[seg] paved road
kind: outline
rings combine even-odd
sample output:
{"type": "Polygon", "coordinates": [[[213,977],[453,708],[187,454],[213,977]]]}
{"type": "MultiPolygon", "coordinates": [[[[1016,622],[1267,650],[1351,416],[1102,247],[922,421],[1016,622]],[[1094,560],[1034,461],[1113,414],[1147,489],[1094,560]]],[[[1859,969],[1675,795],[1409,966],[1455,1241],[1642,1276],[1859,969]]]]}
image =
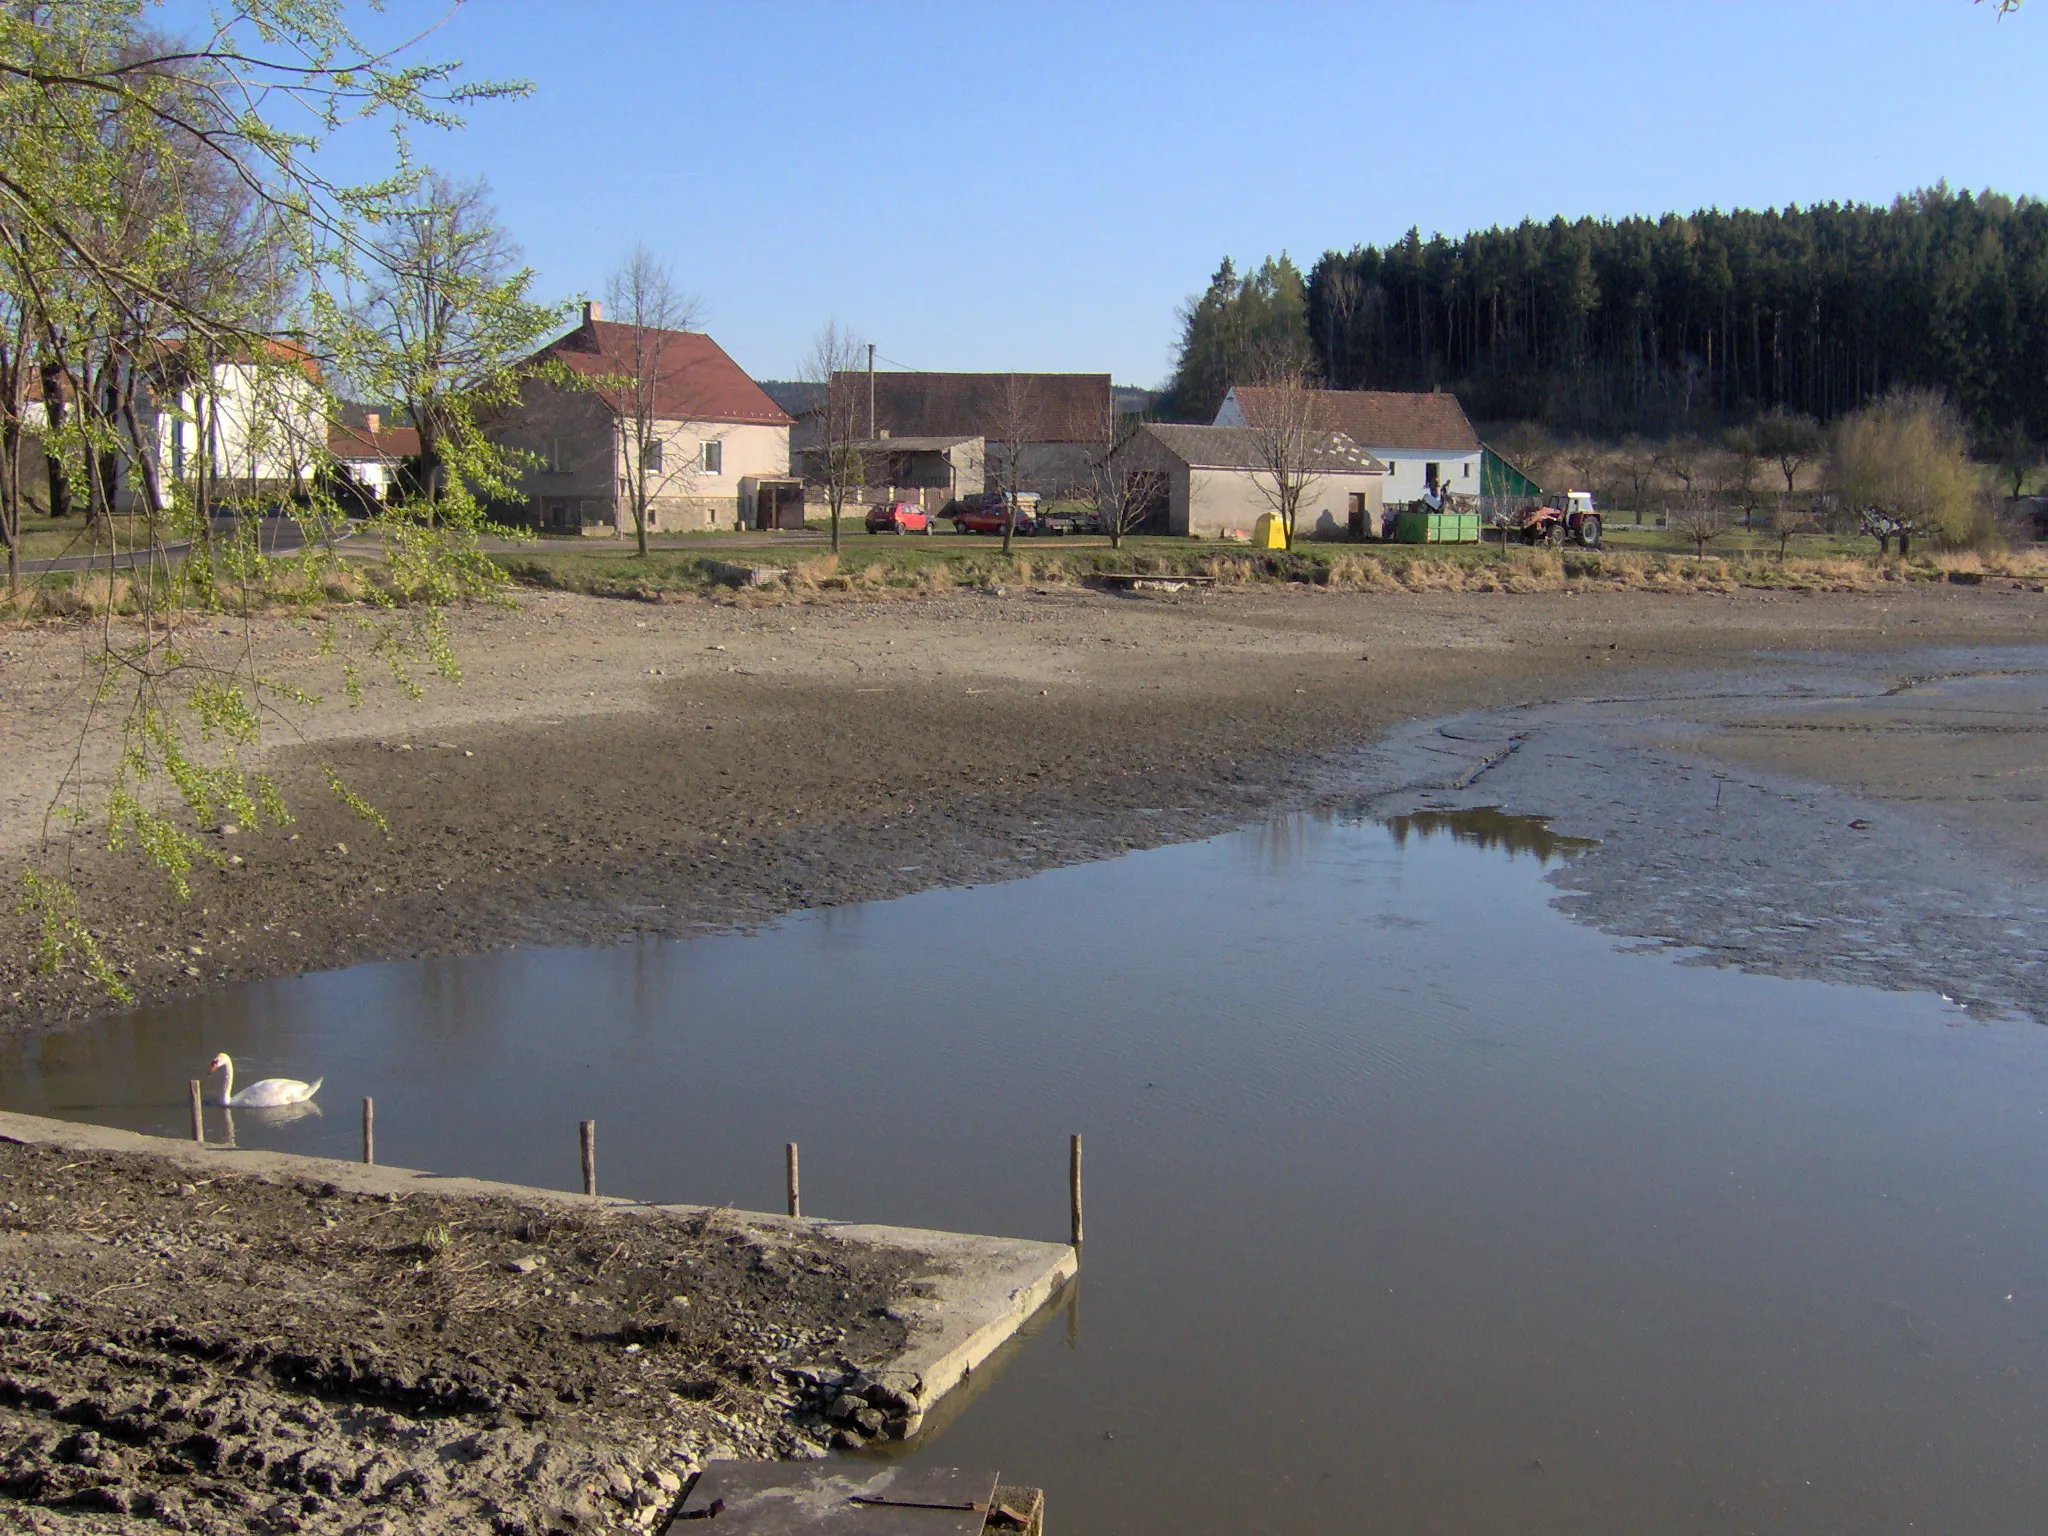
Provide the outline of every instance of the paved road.
{"type": "MultiPolygon", "coordinates": [[[[132,550],[100,552],[21,561],[21,568],[24,575],[95,570],[129,569],[163,555],[175,561],[190,549],[189,541],[177,541],[158,550],[132,550]]],[[[305,532],[297,522],[284,518],[268,518],[261,521],[259,532],[260,546],[265,554],[276,555],[289,554],[305,546],[305,532]]],[[[216,530],[223,533],[231,532],[236,524],[233,519],[216,519],[216,530]]],[[[339,537],[348,538],[352,530],[345,530],[339,537]]]]}

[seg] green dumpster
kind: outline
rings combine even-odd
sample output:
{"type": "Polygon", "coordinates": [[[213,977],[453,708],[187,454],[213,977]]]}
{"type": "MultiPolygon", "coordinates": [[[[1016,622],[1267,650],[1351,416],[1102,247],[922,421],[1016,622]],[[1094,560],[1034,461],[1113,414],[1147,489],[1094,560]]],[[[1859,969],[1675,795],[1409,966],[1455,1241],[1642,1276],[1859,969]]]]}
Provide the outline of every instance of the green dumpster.
{"type": "Polygon", "coordinates": [[[1479,515],[1476,511],[1458,512],[1403,511],[1396,514],[1392,534],[1394,541],[1402,543],[1451,543],[1478,542],[1481,536],[1479,515]]]}

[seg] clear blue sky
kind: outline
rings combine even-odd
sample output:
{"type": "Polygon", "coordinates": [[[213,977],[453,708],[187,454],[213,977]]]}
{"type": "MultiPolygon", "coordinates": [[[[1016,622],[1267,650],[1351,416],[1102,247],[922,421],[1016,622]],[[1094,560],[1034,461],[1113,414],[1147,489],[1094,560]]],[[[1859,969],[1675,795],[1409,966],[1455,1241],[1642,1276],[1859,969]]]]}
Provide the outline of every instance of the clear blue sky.
{"type": "MultiPolygon", "coordinates": [[[[669,0],[470,0],[424,49],[537,87],[526,102],[480,107],[465,132],[423,142],[425,155],[455,174],[485,174],[547,297],[592,293],[636,238],[661,251],[704,305],[704,326],[757,377],[790,374],[822,321],[835,315],[906,367],[1109,371],[1121,382],[1154,384],[1169,371],[1177,306],[1229,253],[1242,264],[1285,248],[1306,268],[1323,249],[1537,218],[1891,197],[1928,183],[2046,194],[2048,0],[2003,21],[1967,0],[1565,3],[1150,4],[1146,3],[673,3],[669,0]]],[[[386,23],[438,9],[397,0],[386,23]]]]}

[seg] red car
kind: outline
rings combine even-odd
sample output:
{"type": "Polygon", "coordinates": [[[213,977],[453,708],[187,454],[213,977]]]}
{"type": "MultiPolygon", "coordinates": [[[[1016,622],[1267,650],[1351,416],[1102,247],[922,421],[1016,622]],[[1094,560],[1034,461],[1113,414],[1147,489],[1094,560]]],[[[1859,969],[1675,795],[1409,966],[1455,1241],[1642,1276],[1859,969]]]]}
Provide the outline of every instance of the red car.
{"type": "MultiPolygon", "coordinates": [[[[1002,535],[1008,511],[999,495],[978,500],[970,500],[957,503],[947,513],[959,534],[1002,535]]],[[[1014,524],[1014,533],[1019,536],[1034,536],[1040,529],[1035,515],[1037,496],[1020,496],[1014,524]]]]}
{"type": "Polygon", "coordinates": [[[932,531],[932,521],[928,513],[912,502],[900,501],[888,504],[878,504],[868,510],[865,520],[866,530],[870,533],[919,533],[929,535],[932,531]]]}

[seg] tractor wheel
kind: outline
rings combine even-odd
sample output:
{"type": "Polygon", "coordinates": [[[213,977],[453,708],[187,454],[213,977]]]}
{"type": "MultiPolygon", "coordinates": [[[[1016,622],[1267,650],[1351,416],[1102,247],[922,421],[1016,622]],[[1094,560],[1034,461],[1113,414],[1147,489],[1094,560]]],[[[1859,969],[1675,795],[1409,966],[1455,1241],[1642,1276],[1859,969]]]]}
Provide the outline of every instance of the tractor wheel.
{"type": "Polygon", "coordinates": [[[1602,521],[1598,516],[1588,515],[1581,518],[1578,532],[1579,544],[1588,549],[1599,549],[1602,535],[1602,521]]]}
{"type": "Polygon", "coordinates": [[[1549,547],[1556,548],[1561,547],[1565,541],[1565,532],[1563,524],[1560,520],[1551,522],[1545,531],[1544,541],[1549,547]]]}

